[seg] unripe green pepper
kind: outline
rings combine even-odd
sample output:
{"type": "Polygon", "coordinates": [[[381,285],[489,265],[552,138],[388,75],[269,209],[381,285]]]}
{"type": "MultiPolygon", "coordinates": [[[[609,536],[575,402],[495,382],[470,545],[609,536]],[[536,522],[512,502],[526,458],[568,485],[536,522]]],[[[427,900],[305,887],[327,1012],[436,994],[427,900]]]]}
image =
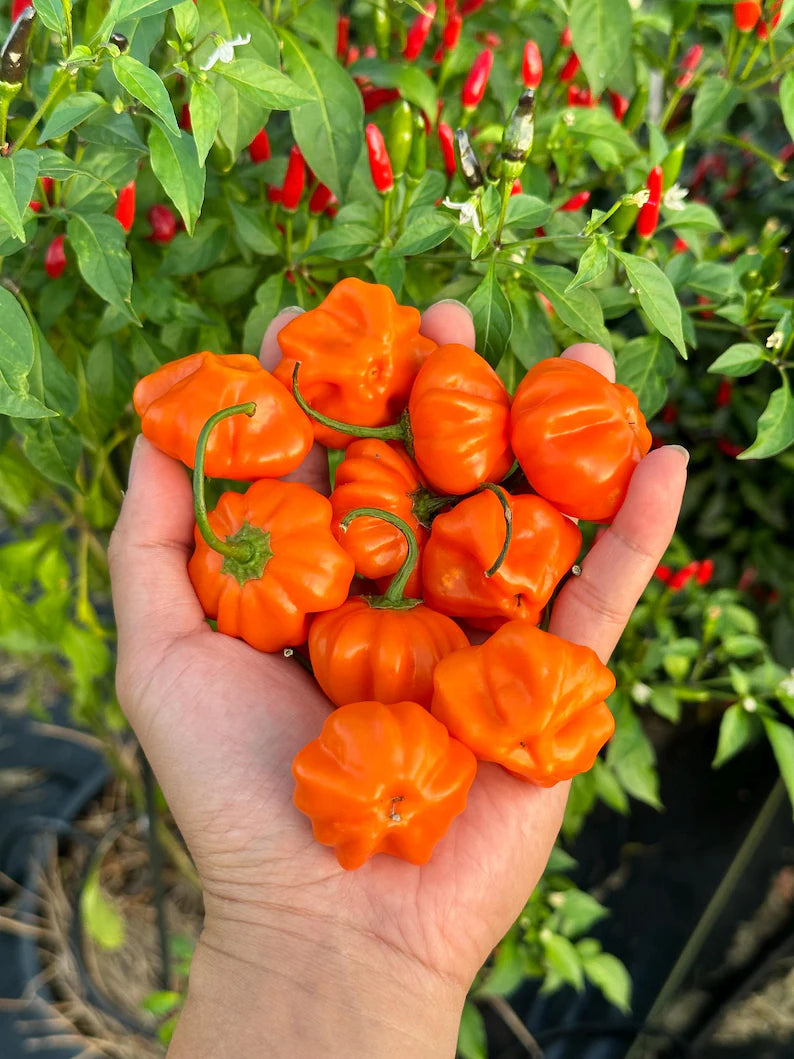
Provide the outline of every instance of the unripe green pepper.
{"type": "Polygon", "coordinates": [[[466,131],[459,127],[455,133],[455,137],[460,159],[460,170],[467,186],[470,191],[475,191],[483,186],[484,180],[482,168],[466,131]]]}
{"type": "Polygon", "coordinates": [[[627,132],[633,132],[639,125],[644,118],[648,102],[649,94],[649,90],[648,86],[643,84],[638,87],[623,120],[623,125],[627,132]]]}
{"type": "Polygon", "coordinates": [[[615,236],[621,238],[627,235],[635,225],[641,207],[624,202],[607,222],[615,236]]]}
{"type": "Polygon", "coordinates": [[[413,117],[413,130],[410,153],[406,173],[406,181],[411,187],[415,187],[424,176],[427,168],[427,138],[424,120],[421,113],[415,113],[413,117]]]}
{"type": "Polygon", "coordinates": [[[414,134],[414,118],[412,109],[408,101],[402,100],[396,104],[392,114],[387,137],[388,154],[391,160],[393,175],[396,180],[405,173],[409,161],[414,134]]]}
{"type": "Polygon", "coordinates": [[[391,36],[391,19],[388,10],[380,6],[376,6],[373,10],[373,22],[374,38],[378,53],[381,58],[388,58],[391,36]]]}
{"type": "Polygon", "coordinates": [[[663,189],[666,191],[674,185],[680,173],[682,167],[686,146],[686,141],[682,141],[673,147],[664,159],[661,164],[663,179],[663,189]]]}
{"type": "Polygon", "coordinates": [[[512,185],[521,174],[526,166],[531,150],[534,138],[534,110],[535,94],[533,89],[526,89],[521,95],[504,128],[500,153],[503,163],[501,179],[512,185]]]}

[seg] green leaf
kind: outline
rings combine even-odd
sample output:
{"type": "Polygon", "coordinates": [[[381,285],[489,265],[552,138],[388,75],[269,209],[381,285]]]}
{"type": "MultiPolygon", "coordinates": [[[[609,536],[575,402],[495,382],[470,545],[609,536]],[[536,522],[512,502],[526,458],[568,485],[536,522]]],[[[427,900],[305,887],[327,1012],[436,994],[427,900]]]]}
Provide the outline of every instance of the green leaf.
{"type": "Polygon", "coordinates": [[[155,123],[148,134],[152,168],[162,187],[183,218],[188,234],[192,234],[203,205],[206,171],[199,164],[195,142],[192,137],[183,132],[176,135],[155,123]]]}
{"type": "Polygon", "coordinates": [[[55,414],[30,392],[29,374],[34,363],[35,350],[34,335],[26,315],[15,297],[5,288],[0,285],[0,414],[25,419],[40,419],[55,414]]]}
{"type": "Polygon", "coordinates": [[[766,361],[763,348],[754,343],[746,342],[733,344],[711,364],[707,369],[709,373],[721,374],[733,377],[741,377],[752,374],[760,368],[766,361]]]}
{"type": "Polygon", "coordinates": [[[105,437],[119,420],[130,401],[136,380],[129,358],[116,343],[109,339],[104,339],[92,348],[87,359],[85,369],[85,382],[88,401],[89,414],[97,429],[99,438],[105,437]]]}
{"type": "Polygon", "coordinates": [[[546,223],[551,214],[551,208],[549,204],[531,195],[518,194],[509,199],[506,213],[505,224],[507,228],[533,229],[546,223]]]}
{"type": "Polygon", "coordinates": [[[656,760],[655,752],[637,716],[623,697],[616,694],[611,697],[609,705],[616,718],[616,732],[608,745],[606,760],[608,766],[613,770],[621,784],[629,794],[656,809],[662,808],[659,796],[659,777],[655,766],[656,760]]]}
{"type": "Polygon", "coordinates": [[[794,806],[794,731],[783,723],[764,716],[762,721],[776,760],[792,806],[794,806]]]}
{"type": "Polygon", "coordinates": [[[388,286],[399,301],[405,276],[405,262],[403,258],[392,256],[386,248],[381,248],[375,254],[372,263],[373,276],[376,282],[388,286]]]}
{"type": "Polygon", "coordinates": [[[594,955],[583,957],[583,964],[586,977],[598,987],[609,1002],[615,1006],[624,1014],[629,1014],[631,1010],[631,1002],[632,982],[626,967],[618,958],[608,953],[600,952],[594,955]]]}
{"type": "Polygon", "coordinates": [[[598,300],[592,291],[582,287],[569,294],[566,290],[574,275],[567,269],[557,265],[517,265],[513,267],[527,275],[534,284],[537,290],[547,298],[562,321],[578,334],[584,338],[602,345],[611,351],[611,340],[603,322],[603,314],[598,300]]]}
{"type": "Polygon", "coordinates": [[[566,937],[556,934],[550,934],[546,937],[544,931],[541,935],[541,940],[546,960],[550,968],[554,971],[566,982],[574,986],[578,991],[584,987],[584,975],[581,957],[573,943],[566,937]]]}
{"type": "Polygon", "coordinates": [[[704,203],[693,202],[685,205],[683,210],[665,211],[664,218],[664,223],[660,224],[658,230],[666,229],[699,231],[705,233],[718,232],[722,230],[721,222],[715,212],[704,203]]]}
{"type": "MultiPolygon", "coordinates": [[[[199,165],[203,167],[208,153],[214,142],[221,120],[221,105],[217,94],[212,86],[205,82],[193,81],[189,107],[192,130],[198,158],[199,165]]],[[[186,0],[192,7],[192,0],[186,0]]]]}
{"type": "Polygon", "coordinates": [[[277,241],[277,232],[270,225],[266,216],[260,208],[244,206],[229,198],[228,204],[237,233],[241,240],[255,253],[261,256],[272,256],[280,252],[280,247],[277,241]]]}
{"type": "Polygon", "coordinates": [[[615,75],[630,58],[632,35],[632,17],[629,0],[572,0],[568,20],[572,36],[573,49],[579,57],[593,94],[600,95],[615,75]]]}
{"type": "Polygon", "coordinates": [[[23,217],[29,201],[33,198],[35,183],[38,172],[38,159],[35,153],[29,150],[21,150],[12,156],[0,156],[0,218],[6,221],[16,239],[25,242],[25,235],[23,217]]]}
{"type": "Polygon", "coordinates": [[[268,109],[286,110],[311,101],[315,98],[313,93],[302,88],[278,70],[256,59],[237,59],[231,63],[219,63],[212,71],[231,83],[241,95],[268,109]]]}
{"type": "Polygon", "coordinates": [[[167,11],[175,6],[178,0],[114,0],[103,24],[103,30],[106,24],[111,26],[118,22],[135,17],[140,18],[146,17],[167,11]]]}
{"type": "Polygon", "coordinates": [[[104,214],[77,214],[70,218],[67,225],[68,239],[77,256],[78,266],[83,278],[98,295],[133,322],[138,322],[131,305],[132,272],[130,255],[126,247],[125,232],[116,220],[104,214]]]}
{"type": "Polygon", "coordinates": [[[563,891],[562,902],[555,911],[555,917],[558,921],[557,929],[569,938],[579,937],[600,921],[607,917],[610,913],[596,899],[586,892],[575,889],[563,891]]]}
{"type": "Polygon", "coordinates": [[[526,961],[523,948],[517,942],[516,933],[512,930],[498,945],[494,954],[492,963],[481,986],[477,990],[478,994],[505,996],[511,993],[522,983],[526,976],[526,961]]]}
{"type": "Polygon", "coordinates": [[[575,278],[568,285],[565,291],[566,295],[581,286],[599,277],[606,269],[609,263],[608,242],[605,236],[597,234],[582,255],[575,278]]]}
{"type": "Polygon", "coordinates": [[[738,753],[758,736],[759,729],[758,718],[746,710],[741,703],[735,703],[726,709],[721,720],[716,751],[712,764],[712,768],[719,768],[738,753]]]}
{"type": "Polygon", "coordinates": [[[783,374],[783,384],[771,394],[767,405],[758,422],[756,439],[751,446],[738,455],[737,459],[759,459],[773,456],[785,450],[794,442],[794,404],[787,375],[783,374]]]}
{"type": "Polygon", "coordinates": [[[82,890],[80,897],[80,913],[81,921],[88,933],[97,944],[107,951],[115,951],[123,946],[126,936],[125,923],[117,908],[106,899],[101,890],[99,882],[99,872],[98,868],[91,872],[82,890]]]}
{"type": "Polygon", "coordinates": [[[511,348],[518,361],[526,371],[542,359],[557,355],[557,347],[549,326],[547,314],[539,303],[537,296],[517,283],[511,283],[509,289],[513,323],[511,338],[511,348]]]}
{"type": "Polygon", "coordinates": [[[405,64],[399,68],[393,83],[399,89],[401,97],[421,109],[430,121],[434,120],[437,113],[437,91],[433,80],[427,76],[423,70],[413,64],[405,64]]]}
{"type": "Polygon", "coordinates": [[[173,10],[175,26],[180,39],[183,43],[189,43],[195,40],[199,26],[199,16],[196,3],[191,0],[183,0],[174,6],[173,10]]]}
{"type": "Polygon", "coordinates": [[[343,224],[331,228],[324,232],[312,242],[303,257],[326,257],[335,260],[345,260],[362,255],[373,249],[377,242],[377,236],[369,227],[359,224],[343,224]]]}
{"type": "Polygon", "coordinates": [[[467,1001],[464,1005],[461,1018],[457,1046],[457,1054],[460,1059],[488,1059],[487,1037],[483,1018],[478,1009],[471,1001],[467,1001]]]}
{"type": "Polygon", "coordinates": [[[794,71],[790,71],[785,74],[780,83],[780,103],[783,119],[787,130],[792,140],[794,140],[794,71]]]}
{"type": "Polygon", "coordinates": [[[204,63],[215,46],[213,37],[218,34],[227,41],[239,36],[245,37],[250,34],[251,39],[246,48],[245,56],[253,53],[270,66],[277,66],[279,62],[279,42],[272,26],[259,7],[248,0],[203,0],[199,5],[200,25],[197,37],[206,41],[195,55],[199,63],[204,63]]]}
{"type": "Polygon", "coordinates": [[[29,463],[49,481],[72,490],[76,490],[75,476],[83,445],[81,436],[68,420],[56,417],[36,421],[15,419],[14,424],[23,439],[22,446],[23,452],[29,463]]]}
{"type": "Polygon", "coordinates": [[[466,303],[474,319],[477,351],[495,368],[503,356],[508,346],[512,329],[512,312],[510,304],[497,279],[495,265],[492,261],[485,276],[466,303]]]}
{"type": "Polygon", "coordinates": [[[270,112],[240,95],[232,84],[219,78],[214,86],[220,105],[221,115],[218,133],[218,138],[228,150],[229,158],[225,168],[229,169],[240,152],[247,146],[269,118],[270,112]]]}
{"type": "Polygon", "coordinates": [[[637,396],[644,416],[649,420],[664,404],[667,397],[667,389],[666,380],[672,375],[675,368],[675,355],[671,345],[660,333],[654,332],[653,334],[641,336],[628,342],[620,351],[617,358],[617,381],[631,389],[637,396]]]}
{"type": "Polygon", "coordinates": [[[422,253],[443,243],[454,231],[457,223],[456,219],[437,209],[433,209],[412,218],[410,222],[390,252],[394,256],[407,256],[422,253]]]}
{"type": "Polygon", "coordinates": [[[121,54],[112,60],[112,67],[114,74],[120,85],[162,120],[171,131],[178,136],[180,131],[174,113],[172,104],[168,92],[159,75],[154,71],[128,54],[121,54]]]}
{"type": "Polygon", "coordinates": [[[57,138],[72,130],[92,114],[105,105],[106,101],[99,95],[93,92],[77,92],[60,101],[51,112],[38,139],[38,143],[42,144],[48,140],[57,138]]]}
{"type": "Polygon", "coordinates": [[[648,259],[610,248],[612,253],[620,260],[626,270],[627,276],[639,299],[640,304],[653,325],[664,335],[669,338],[683,357],[687,357],[682,328],[682,311],[671,282],[661,269],[648,259]]]}
{"type": "Polygon", "coordinates": [[[778,27],[778,31],[779,31],[786,27],[794,21],[794,0],[783,0],[783,1],[780,13],[780,21],[778,27]]]}
{"type": "Polygon", "coordinates": [[[347,72],[333,59],[283,30],[283,51],[284,65],[294,81],[314,97],[315,101],[293,109],[290,114],[293,133],[308,163],[320,181],[330,187],[340,202],[344,201],[351,176],[364,145],[363,124],[363,104],[360,92],[347,72]]]}
{"type": "Polygon", "coordinates": [[[718,133],[723,123],[731,113],[740,98],[740,92],[731,82],[720,76],[715,75],[706,79],[698,90],[692,106],[692,120],[690,139],[696,137],[700,132],[705,132],[705,138],[710,138],[718,133]]]}
{"type": "MultiPolygon", "coordinates": [[[[47,28],[65,37],[67,31],[63,0],[35,0],[34,5],[39,18],[47,28]]],[[[71,9],[71,0],[66,1],[71,9]]]]}

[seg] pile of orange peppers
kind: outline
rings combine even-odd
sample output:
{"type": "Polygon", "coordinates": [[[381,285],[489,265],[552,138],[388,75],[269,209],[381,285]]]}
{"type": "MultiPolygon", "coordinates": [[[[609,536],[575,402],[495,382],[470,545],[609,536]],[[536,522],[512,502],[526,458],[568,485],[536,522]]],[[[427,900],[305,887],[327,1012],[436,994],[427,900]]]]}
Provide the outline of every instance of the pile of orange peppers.
{"type": "Polygon", "coordinates": [[[583,542],[575,518],[609,523],[625,497],[632,471],[651,446],[651,437],[632,391],[573,360],[550,358],[533,366],[511,397],[496,372],[475,351],[459,344],[439,346],[421,334],[418,310],[398,304],[388,287],[349,278],[338,283],[318,307],[292,319],[278,335],[283,358],[271,375],[253,356],[198,353],[165,365],[139,382],[133,398],[146,438],[193,469],[196,529],[188,573],[205,613],[220,633],[241,638],[257,650],[301,655],[334,708],[319,734],[294,758],[295,805],[310,818],[317,841],[332,847],[342,867],[354,870],[380,851],[423,865],[464,806],[480,760],[498,763],[521,781],[548,787],[588,769],[615,726],[606,702],[615,680],[593,651],[539,629],[557,587],[574,569],[583,542]],[[329,498],[300,482],[280,480],[299,468],[314,443],[343,450],[329,498]],[[253,483],[243,492],[229,490],[206,512],[204,475],[253,483]]]}

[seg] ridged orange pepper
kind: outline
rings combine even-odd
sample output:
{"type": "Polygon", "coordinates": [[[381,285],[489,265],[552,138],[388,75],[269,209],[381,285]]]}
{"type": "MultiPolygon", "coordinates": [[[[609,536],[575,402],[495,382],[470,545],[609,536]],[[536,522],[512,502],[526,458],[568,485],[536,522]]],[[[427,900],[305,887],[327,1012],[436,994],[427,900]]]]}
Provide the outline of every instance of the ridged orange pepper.
{"type": "Polygon", "coordinates": [[[531,368],[517,388],[511,410],[513,450],[531,487],[565,514],[598,522],[610,522],[624,501],[632,473],[642,457],[649,451],[652,440],[635,395],[625,386],[611,382],[593,368],[570,359],[556,357],[542,360],[531,368]]]}
{"type": "Polygon", "coordinates": [[[207,447],[205,470],[209,476],[240,480],[282,476],[298,468],[314,442],[311,422],[277,380],[252,355],[240,354],[219,355],[204,351],[168,363],[140,380],[132,393],[135,410],[141,418],[143,434],[161,451],[193,468],[198,437],[208,418],[223,408],[249,401],[257,406],[252,417],[238,416],[221,423],[213,432],[207,447]]]}
{"type": "MultiPolygon", "coordinates": [[[[301,393],[310,406],[329,417],[363,426],[378,426],[392,423],[402,413],[417,372],[436,344],[419,333],[421,318],[416,308],[399,305],[388,287],[348,277],[335,285],[319,306],[296,317],[281,330],[278,337],[283,356],[273,373],[291,392],[295,365],[299,363],[301,393]]],[[[314,422],[315,437],[328,447],[343,448],[351,441],[350,437],[314,422]]]]}
{"type": "Polygon", "coordinates": [[[497,495],[489,489],[460,501],[452,510],[435,517],[423,557],[423,593],[425,601],[436,610],[465,619],[480,628],[495,629],[508,620],[523,620],[536,625],[555,588],[575,562],[581,547],[581,534],[575,525],[541,497],[530,495],[510,495],[499,489],[511,517],[511,539],[499,568],[490,573],[506,540],[505,512],[497,495]]]}
{"type": "Polygon", "coordinates": [[[590,648],[569,642],[524,622],[507,622],[481,646],[470,647],[445,657],[436,668],[432,713],[447,727],[452,735],[469,747],[480,760],[496,762],[516,776],[546,788],[589,769],[614,730],[614,720],[604,700],[614,691],[615,679],[590,648]]]}
{"type": "Polygon", "coordinates": [[[206,615],[217,620],[217,631],[242,639],[260,651],[273,652],[305,642],[311,614],[340,607],[347,596],[354,573],[353,560],[339,547],[330,530],[331,508],[327,499],[304,484],[270,479],[257,480],[245,493],[224,492],[214,510],[207,515],[203,490],[204,454],[208,436],[216,423],[236,413],[253,414],[253,404],[243,404],[217,413],[208,420],[199,438],[194,472],[195,550],[188,564],[188,574],[206,615]]]}
{"type": "Polygon", "coordinates": [[[329,714],[319,737],[305,746],[294,758],[292,770],[296,783],[294,802],[297,808],[310,818],[316,840],[333,848],[340,865],[347,870],[357,869],[376,853],[390,854],[417,865],[425,864],[456,816],[463,812],[476,771],[476,761],[471,751],[450,736],[446,728],[419,704],[408,701],[387,705],[373,701],[348,704],[329,714]]]}
{"type": "MultiPolygon", "coordinates": [[[[418,557],[418,547],[409,526],[397,515],[382,511],[377,517],[388,522],[405,538],[407,549],[406,559],[383,596],[352,597],[338,609],[317,616],[312,623],[308,642],[310,659],[315,678],[326,695],[338,706],[371,699],[387,703],[410,700],[429,709],[433,691],[433,672],[441,658],[468,645],[468,639],[453,619],[426,606],[418,599],[405,598],[404,591],[418,557]]],[[[363,508],[348,513],[341,527],[375,517],[374,509],[363,508]]]]}

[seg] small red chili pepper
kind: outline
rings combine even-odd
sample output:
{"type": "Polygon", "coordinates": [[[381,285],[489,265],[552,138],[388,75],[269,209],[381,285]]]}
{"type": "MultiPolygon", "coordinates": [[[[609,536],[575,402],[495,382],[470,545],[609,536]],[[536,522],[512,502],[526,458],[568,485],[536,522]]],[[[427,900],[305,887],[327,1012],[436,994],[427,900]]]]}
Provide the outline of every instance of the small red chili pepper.
{"type": "Polygon", "coordinates": [[[333,192],[325,184],[319,183],[313,192],[309,202],[309,212],[315,215],[321,215],[335,199],[333,192]]]}
{"type": "Polygon", "coordinates": [[[717,448],[724,454],[732,458],[735,458],[744,451],[744,446],[738,445],[724,438],[719,438],[717,441],[717,448]]]}
{"type": "Polygon", "coordinates": [[[637,234],[644,239],[650,238],[654,233],[658,224],[663,184],[663,171],[661,166],[655,166],[649,173],[647,184],[649,192],[649,199],[641,208],[637,218],[636,227],[637,234]]]}
{"type": "Polygon", "coordinates": [[[595,107],[596,103],[593,99],[590,88],[580,88],[574,85],[569,85],[567,92],[567,100],[569,106],[579,106],[591,108],[595,107]]]}
{"type": "Polygon", "coordinates": [[[344,64],[347,67],[351,66],[356,62],[357,62],[360,56],[360,51],[358,47],[352,44],[349,48],[345,57],[344,64]]]}
{"type": "Polygon", "coordinates": [[[667,583],[670,590],[674,592],[680,591],[688,582],[697,576],[700,564],[696,561],[692,561],[671,576],[667,583]]]}
{"type": "Polygon", "coordinates": [[[32,0],[13,0],[11,11],[11,21],[14,23],[21,13],[29,6],[31,6],[32,0]]]}
{"type": "Polygon", "coordinates": [[[485,49],[476,58],[464,83],[461,94],[461,101],[464,109],[471,110],[477,107],[483,98],[491,71],[494,57],[493,52],[489,49],[485,49]]]}
{"type": "Polygon", "coordinates": [[[376,58],[378,54],[377,48],[375,44],[370,43],[365,46],[362,54],[364,58],[376,58]]]}
{"type": "Polygon", "coordinates": [[[755,27],[761,15],[761,3],[757,0],[740,0],[734,4],[733,11],[734,23],[736,27],[740,32],[744,33],[752,31],[755,27]]]}
{"type": "Polygon", "coordinates": [[[62,234],[55,237],[49,245],[45,253],[44,266],[48,276],[53,279],[57,279],[63,272],[67,264],[67,260],[64,247],[64,235],[62,234]]]}
{"type": "Polygon", "coordinates": [[[591,197],[591,193],[588,189],[575,194],[558,208],[558,212],[574,212],[584,207],[591,197]]]}
{"type": "Polygon", "coordinates": [[[672,253],[677,254],[685,252],[689,250],[689,246],[682,238],[678,237],[675,241],[672,248],[672,253]]]}
{"type": "Polygon", "coordinates": [[[399,90],[388,88],[381,88],[368,85],[370,86],[360,86],[360,89],[363,101],[365,114],[370,114],[400,98],[399,90]]]}
{"type": "Polygon", "coordinates": [[[30,200],[28,204],[29,208],[34,212],[37,213],[41,210],[42,206],[41,201],[37,200],[30,200]]]}
{"type": "Polygon", "coordinates": [[[502,38],[497,34],[490,31],[488,31],[475,35],[477,40],[491,48],[498,48],[502,43],[502,38]]]}
{"type": "Polygon", "coordinates": [[[292,212],[296,210],[304,190],[306,175],[306,164],[300,149],[296,144],[291,149],[287,168],[282,189],[281,205],[287,211],[292,212]]]}
{"type": "Polygon", "coordinates": [[[701,585],[706,585],[713,575],[714,569],[714,561],[710,558],[700,562],[698,571],[696,577],[697,583],[701,585]]]}
{"type": "Polygon", "coordinates": [[[269,185],[266,194],[268,201],[273,204],[279,204],[282,200],[282,189],[273,185],[269,185]]]}
{"type": "Polygon", "coordinates": [[[347,54],[349,42],[350,17],[346,16],[339,16],[337,23],[337,31],[336,54],[338,59],[343,59],[347,54]]]}
{"type": "Polygon", "coordinates": [[[674,403],[670,402],[663,407],[662,418],[663,423],[668,424],[668,425],[676,422],[678,418],[678,408],[674,403]]]}
{"type": "Polygon", "coordinates": [[[463,18],[461,14],[456,11],[450,14],[443,32],[442,39],[442,44],[445,51],[450,52],[456,48],[459,40],[462,27],[463,18]]]}
{"type": "Polygon", "coordinates": [[[672,574],[671,567],[661,564],[655,570],[654,576],[665,584],[668,584],[672,574]]]}
{"type": "Polygon", "coordinates": [[[442,155],[446,175],[449,180],[455,175],[456,169],[456,161],[454,145],[454,134],[450,126],[445,123],[439,123],[438,128],[438,137],[442,155]]]}
{"type": "Polygon", "coordinates": [[[580,60],[573,52],[562,68],[558,77],[559,82],[564,84],[573,79],[580,69],[580,60]]]}
{"type": "Polygon", "coordinates": [[[465,17],[474,13],[480,9],[484,4],[486,0],[465,0],[461,7],[461,14],[465,17]]]}
{"type": "Polygon", "coordinates": [[[436,5],[433,1],[425,7],[425,14],[418,15],[408,30],[403,56],[407,61],[413,61],[420,55],[431,29],[436,13],[436,5]]]}
{"type": "Polygon", "coordinates": [[[155,204],[147,211],[147,218],[152,230],[148,240],[153,242],[165,244],[171,242],[175,236],[177,229],[176,217],[170,208],[161,204],[155,204]]]}
{"type": "Polygon", "coordinates": [[[268,135],[264,127],[256,135],[248,146],[249,155],[252,162],[257,163],[263,162],[269,160],[271,156],[271,150],[268,135]]]}
{"type": "Polygon", "coordinates": [[[616,92],[610,90],[609,95],[612,112],[616,120],[620,122],[622,121],[630,105],[629,99],[616,92]]]}
{"type": "MultiPolygon", "coordinates": [[[[714,316],[714,312],[709,309],[702,309],[700,312],[700,316],[704,319],[712,319],[714,316]]],[[[697,295],[697,303],[704,306],[710,304],[710,299],[704,295],[697,295]]]]}
{"type": "Polygon", "coordinates": [[[135,181],[134,180],[119,190],[114,215],[126,232],[129,232],[133,224],[135,213],[136,191],[135,181]]]}
{"type": "Polygon", "coordinates": [[[679,66],[682,72],[675,82],[676,86],[683,88],[687,87],[694,77],[694,72],[699,64],[703,54],[703,45],[699,44],[695,44],[690,47],[682,59],[679,66]]]}
{"type": "Polygon", "coordinates": [[[534,40],[528,40],[525,45],[523,54],[522,71],[523,81],[526,88],[537,89],[541,82],[543,73],[543,64],[541,54],[537,44],[534,40]]]}
{"type": "Polygon", "coordinates": [[[570,47],[572,43],[572,36],[570,28],[567,24],[561,33],[559,41],[560,46],[564,48],[570,47]]]}
{"type": "Polygon", "coordinates": [[[366,138],[370,170],[374,186],[379,193],[386,194],[393,190],[394,182],[392,168],[382,133],[375,124],[371,123],[366,126],[366,138]]]}
{"type": "Polygon", "coordinates": [[[523,190],[520,178],[516,178],[513,183],[510,193],[511,197],[522,193],[523,190]]]}
{"type": "Polygon", "coordinates": [[[731,400],[733,385],[731,380],[723,378],[720,382],[715,399],[715,405],[717,408],[724,407],[730,404],[731,400]]]}

